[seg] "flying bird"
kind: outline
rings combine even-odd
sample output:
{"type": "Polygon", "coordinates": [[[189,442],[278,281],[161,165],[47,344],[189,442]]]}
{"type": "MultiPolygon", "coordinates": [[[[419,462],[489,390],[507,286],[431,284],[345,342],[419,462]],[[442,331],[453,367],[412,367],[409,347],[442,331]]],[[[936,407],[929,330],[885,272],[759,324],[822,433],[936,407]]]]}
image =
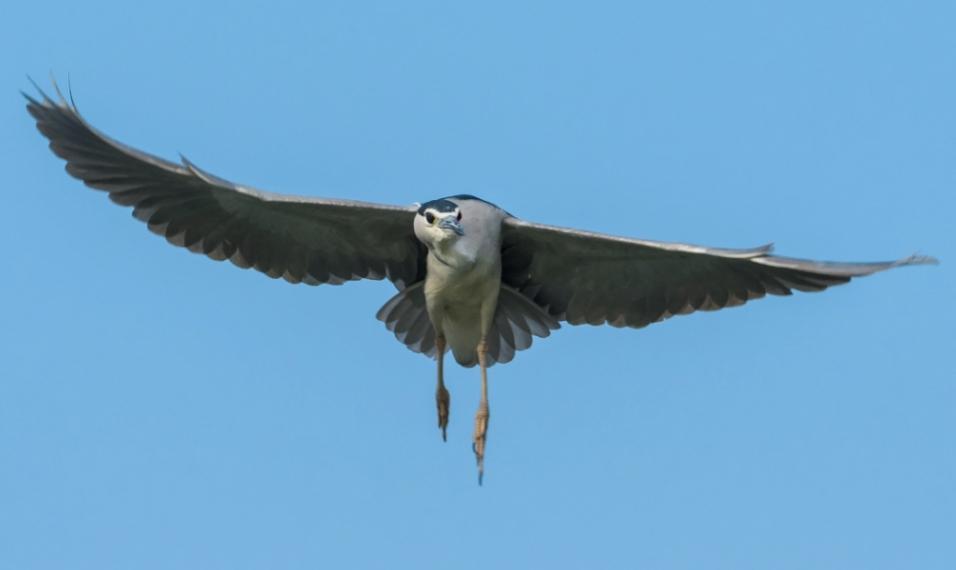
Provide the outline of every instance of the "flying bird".
{"type": "Polygon", "coordinates": [[[408,349],[437,360],[436,408],[443,439],[449,419],[450,396],[443,379],[444,356],[448,350],[462,367],[480,366],[481,395],[472,438],[481,484],[489,418],[487,368],[512,361],[516,352],[531,347],[533,337],[545,338],[563,323],[640,328],[673,316],[737,306],[766,295],[790,295],[792,290],[817,291],[893,267],[936,262],[933,258],[913,256],[895,262],[832,263],[771,256],[771,246],[748,249],[723,249],[618,237],[524,221],[493,204],[471,195],[455,195],[406,207],[345,200],[271,194],[227,181],[204,171],[184,158],[180,165],[134,149],[109,138],[89,125],[57,89],[57,102],[38,89],[41,101],[25,93],[27,108],[55,154],[66,161],[66,171],[93,189],[106,191],[113,202],[133,208],[132,215],[174,245],[293,283],[336,285],[359,279],[389,279],[398,291],[376,314],[408,349]]]}

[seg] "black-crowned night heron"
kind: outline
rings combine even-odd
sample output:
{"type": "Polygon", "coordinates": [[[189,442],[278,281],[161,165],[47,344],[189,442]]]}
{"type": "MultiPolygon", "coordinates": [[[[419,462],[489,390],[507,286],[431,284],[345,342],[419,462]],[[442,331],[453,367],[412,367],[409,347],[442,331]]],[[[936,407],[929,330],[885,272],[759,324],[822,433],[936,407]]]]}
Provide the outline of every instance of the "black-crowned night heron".
{"type": "Polygon", "coordinates": [[[770,246],[738,251],[623,238],[521,221],[498,207],[473,196],[459,195],[405,207],[342,200],[275,195],[231,183],[201,170],[184,158],[180,165],[140,152],[110,139],[89,126],[61,95],[56,103],[41,92],[42,102],[27,96],[29,110],[54,153],[67,161],[66,170],[92,188],[106,191],[115,203],[134,207],[133,215],[175,245],[294,283],[337,284],[360,279],[389,279],[399,291],[376,315],[410,350],[437,358],[437,422],[445,438],[451,400],[443,381],[443,357],[448,347],[462,367],[480,366],[481,400],[475,419],[473,446],[481,482],[488,422],[487,367],[512,360],[516,352],[530,347],[534,336],[547,337],[561,322],[639,328],[678,315],[739,305],[767,294],[790,295],[792,290],[814,291],[897,266],[935,262],[932,258],[914,256],[891,263],[828,263],[770,256],[770,246]]]}

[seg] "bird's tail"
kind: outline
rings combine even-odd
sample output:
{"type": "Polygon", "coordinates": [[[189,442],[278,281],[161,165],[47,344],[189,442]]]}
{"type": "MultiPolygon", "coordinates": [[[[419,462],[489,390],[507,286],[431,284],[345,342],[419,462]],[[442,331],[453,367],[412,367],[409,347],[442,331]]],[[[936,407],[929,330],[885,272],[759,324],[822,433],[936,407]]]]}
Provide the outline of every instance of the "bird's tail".
{"type": "MultiPolygon", "coordinates": [[[[556,320],[532,301],[511,287],[502,284],[494,319],[487,338],[489,348],[488,357],[489,364],[510,362],[517,351],[524,350],[530,347],[534,336],[543,338],[550,335],[550,331],[561,327],[556,320]]],[[[376,315],[397,338],[411,350],[433,358],[438,354],[435,344],[435,330],[428,315],[424,292],[423,282],[419,282],[398,293],[383,306],[376,315]]],[[[455,356],[460,365],[470,367],[477,364],[477,354],[455,352],[455,356]]]]}

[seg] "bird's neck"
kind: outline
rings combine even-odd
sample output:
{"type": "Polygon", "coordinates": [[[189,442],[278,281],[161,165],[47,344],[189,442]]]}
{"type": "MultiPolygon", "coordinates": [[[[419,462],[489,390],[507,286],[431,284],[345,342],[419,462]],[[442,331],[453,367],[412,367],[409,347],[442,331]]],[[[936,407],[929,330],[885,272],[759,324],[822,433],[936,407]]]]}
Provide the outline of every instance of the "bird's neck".
{"type": "Polygon", "coordinates": [[[433,243],[429,248],[430,255],[435,259],[437,263],[453,271],[468,271],[474,266],[477,256],[470,252],[465,238],[456,238],[433,243]]]}

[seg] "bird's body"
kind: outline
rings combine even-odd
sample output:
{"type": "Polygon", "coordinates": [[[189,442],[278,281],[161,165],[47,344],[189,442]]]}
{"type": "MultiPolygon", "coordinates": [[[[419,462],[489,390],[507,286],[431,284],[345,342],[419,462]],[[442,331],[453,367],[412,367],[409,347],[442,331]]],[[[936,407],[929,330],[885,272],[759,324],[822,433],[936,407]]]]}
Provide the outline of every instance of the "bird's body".
{"type": "Polygon", "coordinates": [[[438,361],[437,409],[444,436],[451,400],[443,381],[443,356],[449,348],[460,365],[481,367],[482,398],[476,417],[473,443],[481,474],[488,420],[487,367],[512,360],[516,352],[531,347],[532,337],[547,337],[560,323],[639,328],[679,315],[740,305],[767,294],[790,295],[792,290],[817,291],[896,266],[936,262],[931,258],[913,256],[893,263],[829,263],[772,256],[769,247],[734,250],[617,237],[521,221],[498,207],[473,196],[459,195],[405,207],[332,199],[295,197],[266,193],[229,182],[205,172],[184,159],[179,165],[120,144],[94,130],[62,96],[57,103],[44,94],[41,102],[28,97],[28,107],[55,154],[67,160],[66,171],[94,188],[106,191],[115,203],[134,207],[133,215],[175,245],[294,283],[337,284],[362,278],[391,280],[399,291],[376,314],[405,346],[438,361]]]}
{"type": "Polygon", "coordinates": [[[426,305],[431,322],[438,334],[444,334],[457,362],[466,367],[477,365],[476,348],[483,335],[487,333],[491,325],[497,305],[500,288],[500,255],[492,260],[484,259],[468,268],[448,267],[429,254],[427,272],[424,287],[426,305]]]}
{"type": "Polygon", "coordinates": [[[482,337],[488,333],[494,318],[501,285],[501,223],[508,214],[496,206],[471,196],[455,196],[424,204],[420,209],[427,212],[430,204],[453,204],[458,212],[467,208],[469,215],[460,219],[463,235],[443,240],[429,240],[424,216],[417,217],[416,234],[428,247],[424,292],[428,314],[437,334],[443,334],[457,362],[464,366],[474,366],[477,362],[476,348],[482,337]]]}

